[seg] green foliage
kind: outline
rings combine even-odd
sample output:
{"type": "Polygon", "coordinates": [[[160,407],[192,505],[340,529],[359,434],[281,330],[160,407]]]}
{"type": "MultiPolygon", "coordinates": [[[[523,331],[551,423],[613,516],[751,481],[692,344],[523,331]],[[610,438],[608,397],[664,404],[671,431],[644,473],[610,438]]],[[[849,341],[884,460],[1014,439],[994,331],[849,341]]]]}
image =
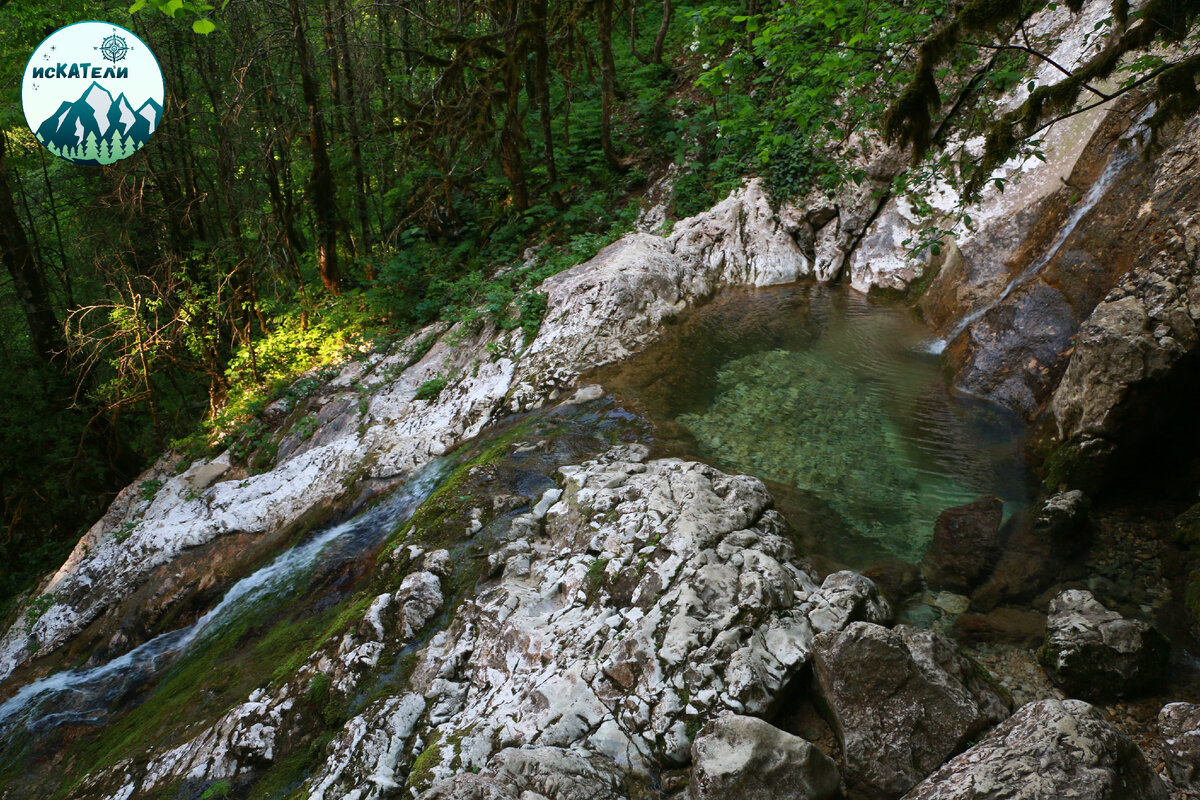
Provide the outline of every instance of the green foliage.
{"type": "Polygon", "coordinates": [[[114,531],[114,539],[119,543],[125,542],[132,534],[136,529],[137,523],[130,521],[125,521],[121,526],[114,531]]]}
{"type": "Polygon", "coordinates": [[[233,788],[228,780],[221,780],[211,783],[200,796],[200,800],[216,800],[219,798],[228,798],[233,788]]]}
{"type": "Polygon", "coordinates": [[[702,61],[698,85],[711,97],[711,117],[704,122],[715,129],[709,172],[732,179],[753,171],[766,175],[774,193],[787,199],[811,190],[832,191],[846,181],[858,181],[863,176],[847,168],[855,152],[848,143],[856,130],[877,125],[889,101],[908,79],[902,67],[915,41],[919,41],[946,9],[945,0],[910,2],[859,0],[818,0],[814,2],[774,4],[761,13],[748,14],[737,4],[703,3],[692,12],[695,39],[689,47],[702,61]]]}
{"type": "Polygon", "coordinates": [[[430,786],[434,778],[433,769],[440,763],[442,755],[441,731],[439,729],[434,735],[429,743],[419,756],[415,759],[410,770],[406,784],[406,788],[412,792],[414,796],[430,786]]]}
{"type": "Polygon", "coordinates": [[[28,606],[25,619],[26,633],[32,633],[33,629],[37,622],[58,600],[56,593],[46,593],[35,598],[28,606]]]}
{"type": "Polygon", "coordinates": [[[585,591],[589,604],[599,592],[603,585],[606,578],[606,571],[610,560],[605,558],[596,558],[589,563],[584,580],[585,591]]]}
{"type": "Polygon", "coordinates": [[[415,399],[420,400],[430,400],[434,399],[438,396],[448,383],[448,379],[439,374],[436,378],[430,379],[422,383],[418,388],[415,394],[415,399]]]}
{"type": "Polygon", "coordinates": [[[308,414],[299,420],[292,429],[294,433],[302,439],[306,439],[310,438],[320,426],[320,422],[316,414],[308,414]]]}
{"type": "Polygon", "coordinates": [[[159,490],[164,484],[163,480],[155,479],[144,481],[139,484],[139,493],[143,500],[148,502],[153,500],[159,490]]]}

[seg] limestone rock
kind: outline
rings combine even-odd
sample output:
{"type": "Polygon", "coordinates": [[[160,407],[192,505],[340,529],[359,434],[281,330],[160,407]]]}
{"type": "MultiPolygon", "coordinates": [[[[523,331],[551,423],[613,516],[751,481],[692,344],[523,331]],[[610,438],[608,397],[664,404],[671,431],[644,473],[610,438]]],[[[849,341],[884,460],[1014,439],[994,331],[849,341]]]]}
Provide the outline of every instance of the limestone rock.
{"type": "Polygon", "coordinates": [[[19,618],[0,639],[0,682],[35,652],[44,657],[86,629],[108,641],[113,633],[96,619],[121,618],[140,610],[117,608],[158,570],[166,570],[185,553],[229,535],[253,536],[275,534],[321,505],[335,503],[356,476],[389,479],[409,474],[477,434],[507,411],[528,411],[562,395],[586,370],[623,358],[655,339],[663,322],[729,285],[763,285],[790,282],[811,273],[807,258],[773,210],[759,181],[750,181],[709,211],[678,223],[670,239],[635,232],[604,249],[591,260],[549,278],[540,288],[547,294],[547,313],[537,337],[525,347],[519,331],[498,330],[486,324],[478,332],[436,324],[418,331],[390,351],[347,366],[323,393],[331,393],[316,413],[322,428],[310,439],[284,450],[273,470],[230,481],[226,455],[176,476],[164,460],[122,492],[44,589],[52,602],[38,618],[19,618]],[[419,387],[439,375],[456,375],[435,398],[416,399],[419,387]],[[151,501],[143,500],[138,484],[153,479],[163,483],[151,501]],[[358,393],[346,388],[354,378],[370,395],[361,414],[358,393]]]}
{"type": "Polygon", "coordinates": [[[1170,777],[1177,786],[1193,790],[1200,790],[1200,705],[1180,702],[1165,705],[1160,712],[1158,720],[1159,731],[1162,738],[1170,777]]]}
{"type": "Polygon", "coordinates": [[[1049,404],[1058,447],[1056,479],[1065,484],[1086,488],[1103,486],[1114,456],[1124,448],[1169,449],[1174,442],[1163,434],[1163,419],[1153,412],[1192,390],[1171,385],[1167,377],[1187,373],[1180,369],[1200,341],[1200,267],[1200,203],[1193,176],[1195,160],[1200,150],[1200,119],[1193,119],[1156,162],[1156,178],[1152,193],[1143,203],[1137,215],[1159,219],[1152,235],[1140,237],[1141,247],[1129,270],[1116,283],[1080,327],[1069,362],[1049,404]]]}
{"type": "Polygon", "coordinates": [[[1040,655],[1050,673],[1071,695],[1091,700],[1129,694],[1149,687],[1162,678],[1167,665],[1169,650],[1167,640],[1146,622],[1128,619],[1106,608],[1087,590],[1067,590],[1050,602],[1046,639],[1040,655]]]}
{"type": "Polygon", "coordinates": [[[524,749],[511,748],[499,751],[479,773],[464,773],[437,783],[418,796],[420,800],[581,800],[639,800],[652,797],[648,782],[631,775],[611,761],[587,752],[553,747],[539,747],[524,749]]]}
{"type": "Polygon", "coordinates": [[[1085,798],[1089,800],[1167,800],[1167,790],[1132,739],[1104,719],[1102,712],[1082,701],[1049,699],[1025,705],[972,748],[954,758],[905,796],[905,800],[1043,800],[1047,798],[1085,798]]]}
{"type": "MultiPolygon", "coordinates": [[[[797,558],[763,483],[747,476],[729,476],[709,466],[674,459],[648,460],[646,447],[620,446],[592,461],[562,469],[562,494],[538,521],[530,513],[516,517],[529,531],[522,570],[501,569],[455,612],[454,621],[419,654],[409,688],[424,697],[428,707],[412,745],[385,772],[389,780],[423,791],[459,772],[486,769],[495,753],[510,748],[548,747],[583,749],[638,775],[689,763],[692,731],[719,713],[766,714],[776,707],[811,656],[813,636],[863,618],[887,620],[891,612],[870,581],[850,573],[834,573],[821,586],[797,558]]],[[[366,765],[343,771],[333,786],[344,795],[375,780],[366,765]]],[[[356,758],[350,741],[336,740],[317,778],[356,758]]],[[[370,728],[382,710],[378,702],[362,710],[363,725],[370,728]]],[[[364,789],[362,800],[378,796],[364,789]]]]}
{"type": "Polygon", "coordinates": [[[985,497],[968,504],[948,509],[939,516],[934,529],[934,537],[922,563],[922,572],[930,587],[965,592],[974,588],[993,566],[999,544],[999,536],[1004,504],[998,497],[985,497]]]}
{"type": "Polygon", "coordinates": [[[839,774],[835,763],[810,742],[782,731],[757,718],[730,714],[710,721],[699,733],[692,746],[692,775],[688,790],[691,800],[823,800],[836,796],[839,789],[839,774]]]}
{"type": "Polygon", "coordinates": [[[1009,703],[978,665],[961,655],[952,643],[936,633],[900,624],[893,631],[875,624],[856,622],[841,631],[819,634],[814,645],[814,675],[821,701],[827,708],[842,744],[847,786],[855,798],[898,798],[934,769],[1009,714],[1009,703]]]}

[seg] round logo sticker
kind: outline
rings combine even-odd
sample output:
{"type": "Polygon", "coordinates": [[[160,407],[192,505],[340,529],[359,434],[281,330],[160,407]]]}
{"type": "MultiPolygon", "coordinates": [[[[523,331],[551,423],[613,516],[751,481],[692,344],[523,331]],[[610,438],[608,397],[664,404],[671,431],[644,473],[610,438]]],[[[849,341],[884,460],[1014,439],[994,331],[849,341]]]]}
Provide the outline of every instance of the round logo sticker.
{"type": "Polygon", "coordinates": [[[26,66],[22,86],[22,104],[26,121],[40,143],[52,153],[76,164],[103,165],[128,157],[143,146],[158,127],[163,111],[164,87],[161,69],[149,47],[132,32],[110,23],[89,21],[66,26],[50,35],[37,47],[26,66]]]}

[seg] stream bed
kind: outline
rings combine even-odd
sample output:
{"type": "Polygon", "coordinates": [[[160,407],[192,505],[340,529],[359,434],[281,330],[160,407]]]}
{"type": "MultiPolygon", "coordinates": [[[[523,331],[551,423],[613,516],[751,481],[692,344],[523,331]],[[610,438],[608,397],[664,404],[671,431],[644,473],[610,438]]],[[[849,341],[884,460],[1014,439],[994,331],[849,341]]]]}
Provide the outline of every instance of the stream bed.
{"type": "Polygon", "coordinates": [[[1008,515],[1029,503],[1032,488],[1023,453],[1024,428],[1020,419],[1006,409],[955,390],[940,373],[940,341],[906,309],[835,287],[795,286],[726,293],[668,327],[660,341],[630,360],[591,375],[655,424],[662,453],[703,459],[726,471],[749,473],[765,480],[812,555],[829,566],[861,568],[885,557],[918,562],[929,544],[939,512],[989,494],[1002,498],[1008,515]]]}

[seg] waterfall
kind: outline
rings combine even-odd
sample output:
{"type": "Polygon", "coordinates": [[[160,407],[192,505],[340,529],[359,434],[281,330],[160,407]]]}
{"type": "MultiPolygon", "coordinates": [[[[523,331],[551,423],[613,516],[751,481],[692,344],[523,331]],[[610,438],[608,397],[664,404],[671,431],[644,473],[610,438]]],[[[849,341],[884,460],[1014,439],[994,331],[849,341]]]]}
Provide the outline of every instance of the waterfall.
{"type": "Polygon", "coordinates": [[[1013,292],[1033,279],[1054,258],[1078,225],[1106,195],[1116,179],[1141,152],[1142,137],[1146,130],[1145,121],[1153,111],[1152,107],[1136,122],[1132,131],[1123,137],[1111,155],[1101,174],[1077,204],[1051,244],[1044,252],[1008,283],[998,297],[967,315],[946,335],[945,342],[951,342],[977,321],[1005,301],[1013,292]]]}

